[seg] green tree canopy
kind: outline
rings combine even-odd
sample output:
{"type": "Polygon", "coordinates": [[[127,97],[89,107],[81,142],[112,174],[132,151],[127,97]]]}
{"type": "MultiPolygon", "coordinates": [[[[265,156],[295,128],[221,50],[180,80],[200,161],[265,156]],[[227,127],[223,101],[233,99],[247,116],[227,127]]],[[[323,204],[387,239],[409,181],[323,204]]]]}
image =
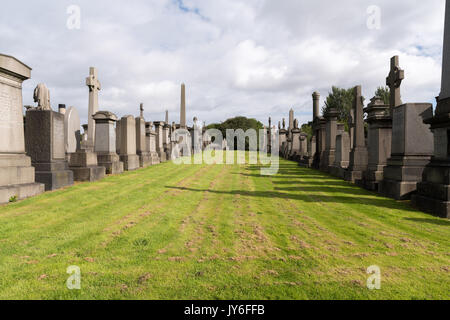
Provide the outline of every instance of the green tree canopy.
{"type": "MultiPolygon", "coordinates": [[[[224,139],[226,138],[226,130],[231,129],[235,130],[242,129],[245,133],[248,129],[252,129],[256,130],[259,140],[259,130],[264,128],[263,124],[257,120],[252,118],[248,118],[239,116],[234,118],[228,119],[224,122],[220,123],[214,123],[207,126],[206,129],[217,129],[221,131],[224,139]]],[[[248,141],[246,141],[246,150],[248,150],[248,141]]],[[[237,148],[237,144],[235,144],[235,148],[237,148]]]]}
{"type": "Polygon", "coordinates": [[[390,103],[390,91],[389,87],[385,87],[387,86],[383,87],[378,87],[376,91],[375,92],[375,96],[381,97],[384,102],[384,104],[389,105],[390,103]]]}
{"type": "Polygon", "coordinates": [[[330,109],[334,108],[339,112],[338,121],[346,123],[348,122],[349,114],[350,110],[352,109],[354,97],[354,88],[345,89],[333,86],[331,91],[326,99],[325,104],[322,110],[323,114],[324,114],[330,109]]]}

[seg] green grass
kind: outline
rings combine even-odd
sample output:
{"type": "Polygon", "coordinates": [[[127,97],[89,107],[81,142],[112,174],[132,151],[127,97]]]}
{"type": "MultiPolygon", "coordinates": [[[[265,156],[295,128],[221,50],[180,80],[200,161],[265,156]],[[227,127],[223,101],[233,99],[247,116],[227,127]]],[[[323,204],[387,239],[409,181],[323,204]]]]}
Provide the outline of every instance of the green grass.
{"type": "Polygon", "coordinates": [[[262,177],[257,165],[178,165],[167,163],[107,178],[95,183],[86,183],[0,207],[0,298],[5,299],[450,299],[450,222],[416,211],[407,203],[384,198],[314,170],[299,168],[295,163],[281,160],[279,175],[262,177]],[[81,290],[68,290],[65,283],[68,277],[66,270],[71,264],[81,267],[81,290]],[[371,264],[381,267],[381,290],[367,290],[367,269],[371,264]]]}

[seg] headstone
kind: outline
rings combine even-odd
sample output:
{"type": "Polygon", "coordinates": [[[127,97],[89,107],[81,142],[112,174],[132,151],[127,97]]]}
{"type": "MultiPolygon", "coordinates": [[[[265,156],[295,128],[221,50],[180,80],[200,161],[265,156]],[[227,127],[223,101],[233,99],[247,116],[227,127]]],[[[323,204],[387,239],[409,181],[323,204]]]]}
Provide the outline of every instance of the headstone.
{"type": "Polygon", "coordinates": [[[354,120],[355,127],[354,132],[353,143],[353,147],[350,154],[350,161],[349,166],[345,174],[345,180],[349,181],[353,183],[361,183],[363,176],[363,172],[367,170],[368,162],[368,151],[366,147],[365,141],[364,124],[364,117],[363,104],[361,92],[361,86],[356,86],[354,90],[354,104],[353,106],[355,119],[354,120]]]}
{"type": "Polygon", "coordinates": [[[291,146],[289,152],[289,156],[288,158],[295,161],[299,161],[301,160],[300,139],[301,135],[301,131],[297,126],[297,129],[294,125],[294,127],[291,131],[292,138],[291,139],[291,146]]]}
{"type": "Polygon", "coordinates": [[[180,127],[183,129],[187,128],[186,127],[186,98],[185,89],[185,85],[184,82],[181,86],[181,96],[180,115],[180,127]]]}
{"type": "Polygon", "coordinates": [[[369,153],[368,168],[364,175],[364,187],[373,191],[378,191],[379,184],[383,179],[383,171],[391,154],[392,126],[392,120],[389,105],[385,105],[383,101],[380,97],[373,97],[369,105],[364,111],[368,114],[367,118],[368,128],[368,151],[369,153]]]}
{"type": "Polygon", "coordinates": [[[163,148],[166,155],[166,159],[170,159],[171,158],[172,150],[171,137],[170,139],[171,133],[171,125],[168,123],[164,122],[163,125],[162,129],[163,133],[163,148]]]}
{"type": "Polygon", "coordinates": [[[81,136],[80,118],[77,109],[71,106],[64,115],[65,139],[65,149],[67,154],[75,153],[78,150],[80,150],[81,136]]]}
{"type": "Polygon", "coordinates": [[[146,137],[147,149],[149,150],[150,154],[151,161],[151,165],[159,164],[160,162],[159,156],[157,152],[156,151],[156,133],[153,129],[153,123],[151,122],[146,122],[146,137]]]}
{"type": "Polygon", "coordinates": [[[43,193],[46,187],[43,184],[35,182],[35,169],[31,165],[31,158],[25,155],[24,127],[23,122],[22,83],[31,77],[31,68],[30,68],[15,58],[7,55],[0,54],[0,164],[0,203],[7,203],[13,198],[18,199],[23,199],[43,193]]]}
{"type": "Polygon", "coordinates": [[[437,99],[437,105],[435,113],[433,117],[425,120],[425,124],[430,124],[433,135],[434,143],[434,153],[430,163],[426,167],[422,176],[422,181],[417,184],[417,194],[413,196],[413,202],[421,209],[432,214],[445,218],[450,218],[450,116],[450,57],[450,1],[446,1],[443,54],[441,89],[439,97],[437,99]]]}
{"type": "Polygon", "coordinates": [[[121,174],[124,170],[124,165],[121,161],[116,151],[116,135],[115,124],[117,120],[117,116],[111,112],[105,111],[100,111],[93,115],[96,126],[95,149],[99,166],[105,167],[107,174],[121,174]]]}
{"type": "Polygon", "coordinates": [[[141,104],[140,107],[141,112],[140,113],[141,115],[135,119],[136,135],[136,153],[139,157],[139,165],[144,168],[150,166],[152,161],[151,162],[151,157],[150,152],[147,148],[146,137],[146,124],[145,120],[143,116],[144,108],[143,104],[141,104]]]}
{"type": "MultiPolygon", "coordinates": [[[[37,108],[28,110],[26,114],[26,134],[25,138],[26,144],[26,152],[31,158],[32,164],[35,168],[35,181],[45,184],[46,191],[59,189],[73,184],[73,172],[68,169],[68,164],[66,159],[65,140],[65,130],[64,115],[47,108],[38,107],[37,108]]],[[[46,85],[40,84],[41,90],[46,85]]],[[[39,85],[34,92],[39,91],[39,85]]],[[[49,97],[48,89],[45,95],[49,97]]],[[[49,107],[51,101],[47,101],[49,107]]]]}
{"type": "Polygon", "coordinates": [[[399,56],[395,56],[391,58],[391,67],[390,72],[386,80],[386,84],[390,87],[390,102],[391,114],[394,107],[398,106],[402,104],[400,90],[400,86],[405,77],[404,70],[400,69],[399,64],[399,56]]]}
{"type": "Polygon", "coordinates": [[[89,89],[88,125],[83,125],[84,133],[80,145],[80,149],[70,155],[69,166],[74,173],[74,181],[96,181],[105,177],[106,171],[105,167],[98,165],[98,160],[97,155],[94,151],[95,145],[95,121],[93,117],[98,111],[98,92],[101,88],[96,69],[92,67],[90,69],[90,76],[86,78],[86,84],[89,89]]]}
{"type": "Polygon", "coordinates": [[[161,162],[166,162],[167,160],[166,153],[165,153],[163,141],[164,141],[163,134],[164,136],[163,128],[165,123],[161,121],[157,121],[153,123],[155,127],[156,139],[156,152],[157,152],[161,162]]]}
{"type": "Polygon", "coordinates": [[[120,121],[121,137],[120,155],[120,159],[124,164],[124,170],[129,171],[135,170],[139,168],[139,157],[136,153],[136,124],[135,120],[132,115],[122,117],[120,121]]]}
{"type": "Polygon", "coordinates": [[[98,112],[98,93],[101,89],[101,85],[98,79],[98,72],[96,68],[90,67],[90,73],[86,80],[86,85],[89,89],[89,95],[88,118],[88,133],[87,137],[86,148],[93,149],[95,142],[94,143],[95,135],[95,122],[92,116],[98,112]]]}
{"type": "Polygon", "coordinates": [[[336,143],[335,160],[333,165],[330,169],[330,173],[334,176],[341,178],[344,178],[345,172],[348,167],[349,163],[350,145],[350,138],[349,133],[345,131],[343,124],[339,124],[337,130],[336,143]]]}
{"type": "Polygon", "coordinates": [[[326,121],[325,140],[325,149],[323,153],[323,157],[320,160],[320,168],[322,171],[329,172],[330,168],[334,165],[336,146],[337,122],[338,117],[339,113],[337,110],[332,108],[328,110],[324,116],[326,121]]]}
{"type": "Polygon", "coordinates": [[[424,120],[433,117],[432,105],[427,103],[413,103],[401,104],[400,95],[400,84],[404,77],[404,71],[399,68],[398,63],[398,57],[391,58],[391,72],[388,78],[391,88],[391,103],[390,107],[392,119],[392,129],[391,154],[383,171],[383,180],[379,185],[379,191],[385,195],[397,199],[409,199],[417,188],[417,182],[421,181],[424,169],[430,160],[433,153],[433,137],[428,125],[423,123],[424,120]]]}
{"type": "Polygon", "coordinates": [[[323,154],[325,150],[326,146],[326,119],[325,119],[319,115],[319,101],[320,97],[319,93],[315,92],[313,94],[313,113],[314,117],[312,126],[313,130],[313,134],[316,140],[316,150],[314,154],[314,158],[311,167],[316,169],[320,169],[321,158],[323,160],[323,154]]]}

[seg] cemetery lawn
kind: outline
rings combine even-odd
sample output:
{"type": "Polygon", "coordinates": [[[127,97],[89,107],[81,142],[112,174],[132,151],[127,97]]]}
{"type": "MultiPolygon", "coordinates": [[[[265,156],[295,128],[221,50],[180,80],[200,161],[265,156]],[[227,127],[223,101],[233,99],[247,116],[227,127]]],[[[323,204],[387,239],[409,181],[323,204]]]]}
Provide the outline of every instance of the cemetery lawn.
{"type": "Polygon", "coordinates": [[[171,162],[107,178],[95,183],[85,183],[0,207],[0,299],[450,299],[450,222],[416,211],[408,203],[384,198],[317,171],[298,167],[296,163],[280,159],[280,172],[274,176],[261,176],[258,165],[201,165],[177,166],[171,162]],[[381,268],[381,289],[372,291],[366,288],[367,268],[375,264],[381,268]],[[66,268],[73,265],[81,268],[81,290],[68,290],[66,268]]]}

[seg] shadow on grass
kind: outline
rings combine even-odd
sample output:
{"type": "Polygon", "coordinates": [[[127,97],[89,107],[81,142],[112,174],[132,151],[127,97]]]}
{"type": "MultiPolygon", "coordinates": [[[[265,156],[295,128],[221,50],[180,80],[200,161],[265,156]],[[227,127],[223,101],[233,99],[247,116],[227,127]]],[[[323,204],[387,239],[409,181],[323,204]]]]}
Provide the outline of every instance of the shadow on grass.
{"type": "Polygon", "coordinates": [[[422,223],[426,223],[431,224],[445,226],[450,226],[450,221],[442,219],[436,219],[418,218],[405,218],[405,220],[422,223]]]}

